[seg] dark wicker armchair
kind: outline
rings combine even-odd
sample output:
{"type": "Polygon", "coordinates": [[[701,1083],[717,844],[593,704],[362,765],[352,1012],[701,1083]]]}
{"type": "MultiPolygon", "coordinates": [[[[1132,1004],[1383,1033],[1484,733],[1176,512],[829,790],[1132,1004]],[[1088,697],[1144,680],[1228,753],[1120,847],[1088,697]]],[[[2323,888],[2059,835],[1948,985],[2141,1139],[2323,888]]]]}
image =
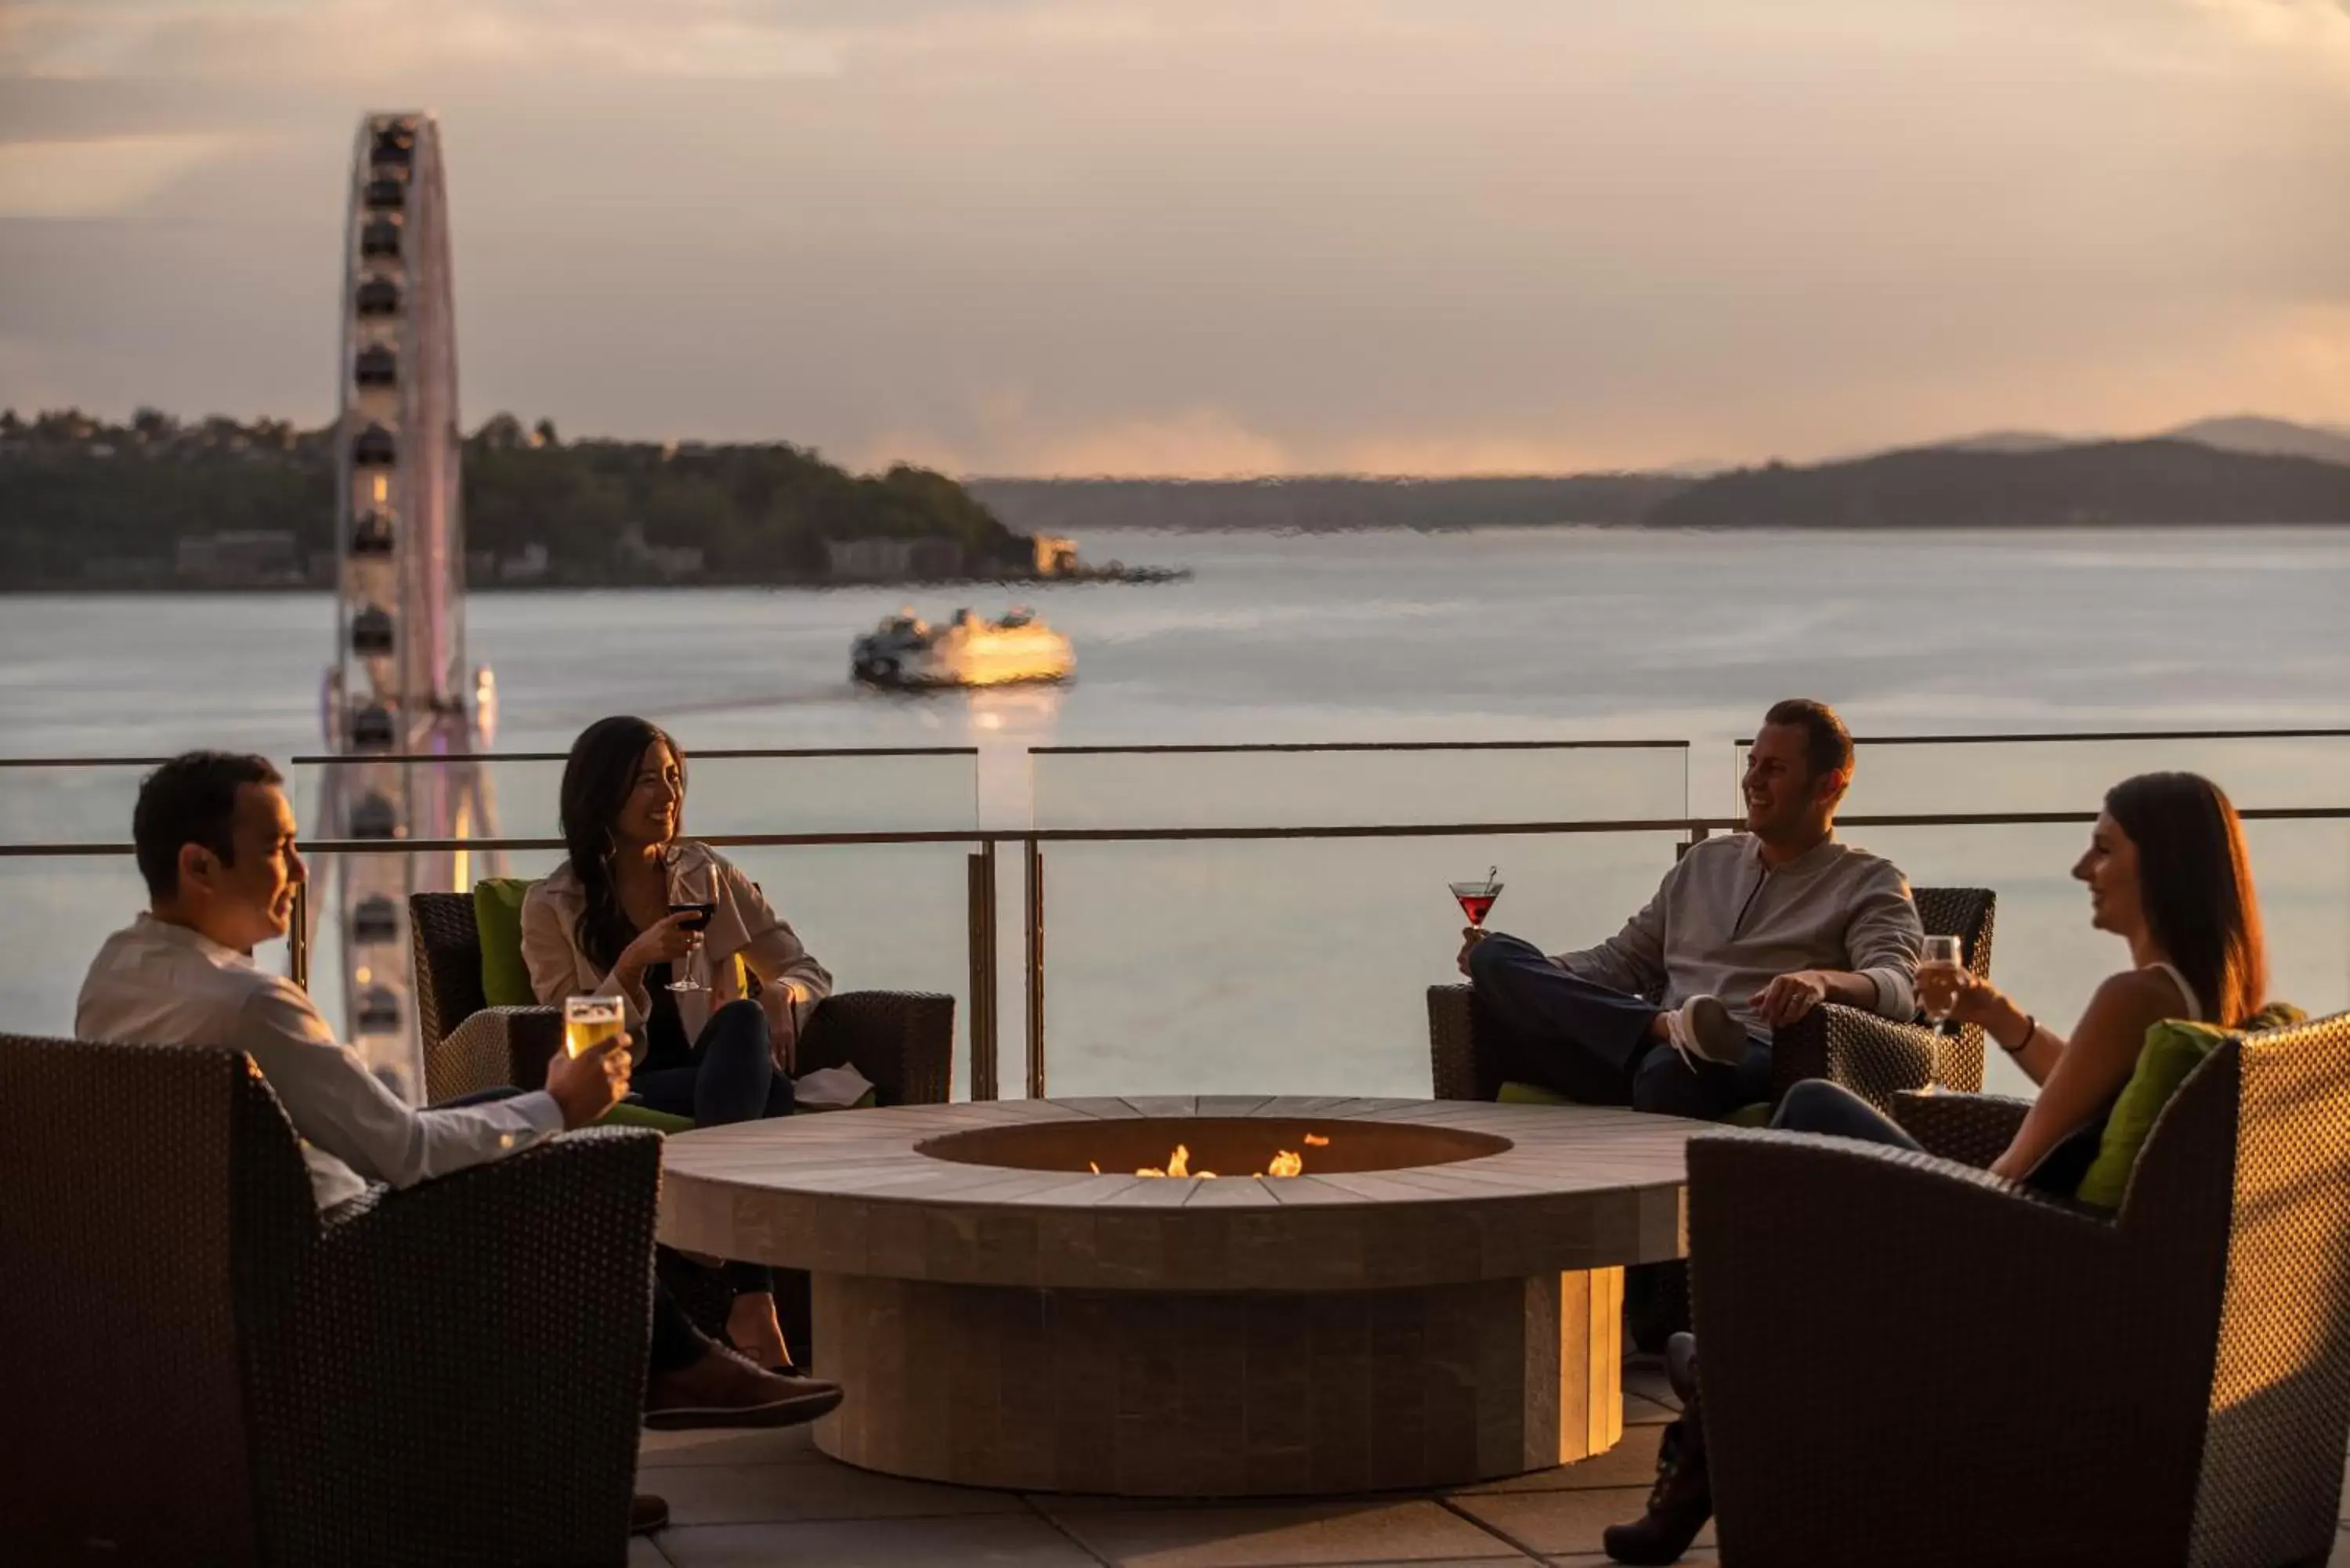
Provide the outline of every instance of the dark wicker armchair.
{"type": "Polygon", "coordinates": [[[203,1048],[117,1045],[0,1036],[0,1096],[12,1124],[0,1149],[0,1335],[7,1366],[0,1393],[0,1514],[11,1562],[321,1564],[624,1563],[647,1344],[660,1139],[642,1131],[586,1131],[395,1194],[380,1188],[323,1217],[317,1210],[299,1144],[275,1096],[243,1053],[203,1048]]]}
{"type": "MultiPolygon", "coordinates": [[[[418,1012],[421,1032],[428,1100],[436,1101],[505,1083],[531,1088],[543,1082],[547,1062],[562,1043],[561,1012],[554,1007],[488,1008],[484,992],[478,929],[471,894],[422,892],[410,897],[418,1012]]],[[[951,1098],[954,1001],[946,995],[885,992],[837,993],[817,1004],[796,1055],[800,1072],[850,1063],[874,1085],[879,1104],[939,1104],[951,1098]]]]}
{"type": "MultiPolygon", "coordinates": [[[[1955,1036],[1939,1036],[1922,1026],[1888,1021],[1856,1010],[1829,1003],[1774,1037],[1773,1099],[1800,1080],[1819,1076],[1839,1083],[1881,1108],[1888,1108],[1895,1094],[1930,1084],[1962,1091],[1980,1089],[1983,1068],[1983,1039],[1980,1028],[1970,1025],[1955,1036]]],[[[1430,986],[1428,995],[1435,1098],[1491,1100],[1501,1088],[1501,1075],[1477,1049],[1478,1018],[1470,986],[1430,986]]],[[[1914,894],[1926,933],[1960,936],[1972,973],[1989,978],[1997,896],[1987,888],[1918,888],[1914,894]]]]}
{"type": "Polygon", "coordinates": [[[2019,1118],[2016,1102],[1940,1096],[1905,1097],[1898,1111],[1917,1137],[1951,1159],[1832,1139],[1739,1132],[1710,1134],[1690,1144],[1690,1231],[1713,1483],[1723,1559],[1749,1568],[1902,1563],[1907,1568],[2322,1565],[2333,1551],[2350,1415],[2350,1014],[2223,1045],[2189,1077],[2154,1127],[2117,1215],[2085,1213],[1975,1168],[2004,1144],[2019,1118]]]}

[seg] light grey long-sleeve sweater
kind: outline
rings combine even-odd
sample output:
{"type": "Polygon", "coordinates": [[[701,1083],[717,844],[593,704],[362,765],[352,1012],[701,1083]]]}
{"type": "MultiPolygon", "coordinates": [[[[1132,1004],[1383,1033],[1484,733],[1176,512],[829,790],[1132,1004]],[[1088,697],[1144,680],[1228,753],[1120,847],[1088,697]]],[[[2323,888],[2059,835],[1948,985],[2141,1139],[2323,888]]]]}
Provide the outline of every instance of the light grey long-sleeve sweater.
{"type": "Polygon", "coordinates": [[[1775,977],[1808,968],[1859,972],[1876,985],[1875,1013],[1904,1021],[1915,1014],[1914,979],[1922,947],[1922,927],[1905,877],[1890,862],[1831,838],[1777,868],[1765,866],[1753,836],[1742,834],[1700,840],[1668,873],[1654,898],[1613,938],[1593,948],[1559,955],[1553,961],[1573,974],[1673,1007],[1695,994],[1713,994],[1752,1032],[1768,1034],[1748,1002],[1775,977]]]}

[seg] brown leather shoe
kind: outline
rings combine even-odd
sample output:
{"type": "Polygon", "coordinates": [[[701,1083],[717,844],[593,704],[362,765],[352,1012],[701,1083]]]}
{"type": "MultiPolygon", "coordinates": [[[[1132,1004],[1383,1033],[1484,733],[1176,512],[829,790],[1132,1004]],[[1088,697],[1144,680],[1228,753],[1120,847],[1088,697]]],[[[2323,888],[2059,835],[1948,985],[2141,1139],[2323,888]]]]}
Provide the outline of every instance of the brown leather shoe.
{"type": "Polygon", "coordinates": [[[670,1508],[665,1500],[656,1495],[636,1494],[631,1499],[629,1531],[631,1535],[649,1534],[666,1528],[670,1521],[670,1508]]]}
{"type": "Polygon", "coordinates": [[[820,1379],[776,1375],[760,1368],[733,1351],[714,1344],[704,1356],[686,1368],[649,1377],[643,1425],[656,1430],[784,1427],[816,1419],[837,1407],[844,1397],[838,1385],[820,1379]]]}

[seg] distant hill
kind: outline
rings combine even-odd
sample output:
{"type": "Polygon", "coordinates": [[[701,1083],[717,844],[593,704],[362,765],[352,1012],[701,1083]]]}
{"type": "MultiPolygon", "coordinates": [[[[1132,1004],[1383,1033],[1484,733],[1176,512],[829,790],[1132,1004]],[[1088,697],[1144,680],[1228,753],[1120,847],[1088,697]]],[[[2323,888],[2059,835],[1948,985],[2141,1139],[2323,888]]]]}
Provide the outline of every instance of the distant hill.
{"type": "Polygon", "coordinates": [[[1798,468],[1776,464],[1717,477],[1660,502],[1643,519],[1649,525],[1678,527],[1951,527],[2350,523],[2350,467],[2310,459],[2229,452],[2187,441],[2158,440],[2056,446],[2038,451],[1987,452],[1922,447],[1856,461],[1798,468]]]}
{"type": "Polygon", "coordinates": [[[1369,528],[1436,529],[1568,524],[1630,524],[1639,522],[1657,504],[1689,488],[1691,482],[1667,474],[1596,474],[1575,476],[1394,480],[1360,477],[1316,477],[1227,481],[968,478],[962,487],[985,508],[1017,531],[1063,535],[1090,529],[1334,531],[1369,528]]]}
{"type": "Polygon", "coordinates": [[[2257,454],[2305,457],[2331,462],[2350,464],[2350,429],[2305,425],[2258,416],[2237,416],[2199,421],[2165,433],[2167,439],[2192,441],[2220,450],[2257,454]]]}
{"type": "MultiPolygon", "coordinates": [[[[1661,473],[1406,481],[1337,477],[1246,481],[968,479],[968,493],[1014,530],[1059,535],[1093,529],[1321,531],[1374,528],[1432,529],[1570,524],[1685,527],[2000,527],[2350,523],[2350,463],[2233,450],[2187,439],[2074,441],[2026,432],[1999,432],[1958,442],[1803,467],[1774,463],[1692,481],[1661,473]]],[[[2288,439],[2273,431],[2239,431],[2243,439],[2288,439]]],[[[2211,421],[2231,427],[2278,421],[2211,421]]]]}
{"type": "MultiPolygon", "coordinates": [[[[2241,415],[2198,421],[2140,439],[2188,441],[2224,451],[2263,455],[2307,457],[2327,462],[2350,463],[2350,428],[2303,424],[2262,416],[2241,415]]],[[[1932,448],[1948,451],[2009,452],[2042,452],[2063,447],[2109,444],[2117,438],[2110,436],[2063,435],[2012,430],[1933,442],[1932,448]]]]}
{"type": "Polygon", "coordinates": [[[2081,439],[2029,431],[1996,431],[1936,443],[1938,449],[1946,451],[2008,453],[2040,452],[2082,443],[2081,439]]]}

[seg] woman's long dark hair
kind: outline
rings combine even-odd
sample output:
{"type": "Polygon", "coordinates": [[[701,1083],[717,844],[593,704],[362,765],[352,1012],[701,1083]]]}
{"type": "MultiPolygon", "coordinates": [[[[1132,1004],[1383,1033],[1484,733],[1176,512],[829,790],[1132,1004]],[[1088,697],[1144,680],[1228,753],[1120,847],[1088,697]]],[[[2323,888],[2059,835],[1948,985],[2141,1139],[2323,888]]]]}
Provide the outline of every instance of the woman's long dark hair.
{"type": "Polygon", "coordinates": [[[2192,986],[2210,1022],[2225,1025],[2241,1024],[2265,1003],[2269,976],[2262,921],[2240,819],[2229,798],[2215,784],[2195,774],[2167,772],[2137,775],[2117,784],[2106,795],[2105,809],[2137,848],[2139,897],[2149,932],[2192,986]]]}
{"type": "Polygon", "coordinates": [[[643,753],[657,741],[667,746],[676,763],[681,794],[685,776],[685,756],[674,742],[660,727],[635,716],[615,716],[598,721],[579,735],[567,758],[559,791],[559,824],[572,868],[585,893],[585,905],[572,934],[576,945],[594,964],[608,972],[637,932],[619,906],[611,869],[616,848],[610,826],[634,787],[643,753]]]}

